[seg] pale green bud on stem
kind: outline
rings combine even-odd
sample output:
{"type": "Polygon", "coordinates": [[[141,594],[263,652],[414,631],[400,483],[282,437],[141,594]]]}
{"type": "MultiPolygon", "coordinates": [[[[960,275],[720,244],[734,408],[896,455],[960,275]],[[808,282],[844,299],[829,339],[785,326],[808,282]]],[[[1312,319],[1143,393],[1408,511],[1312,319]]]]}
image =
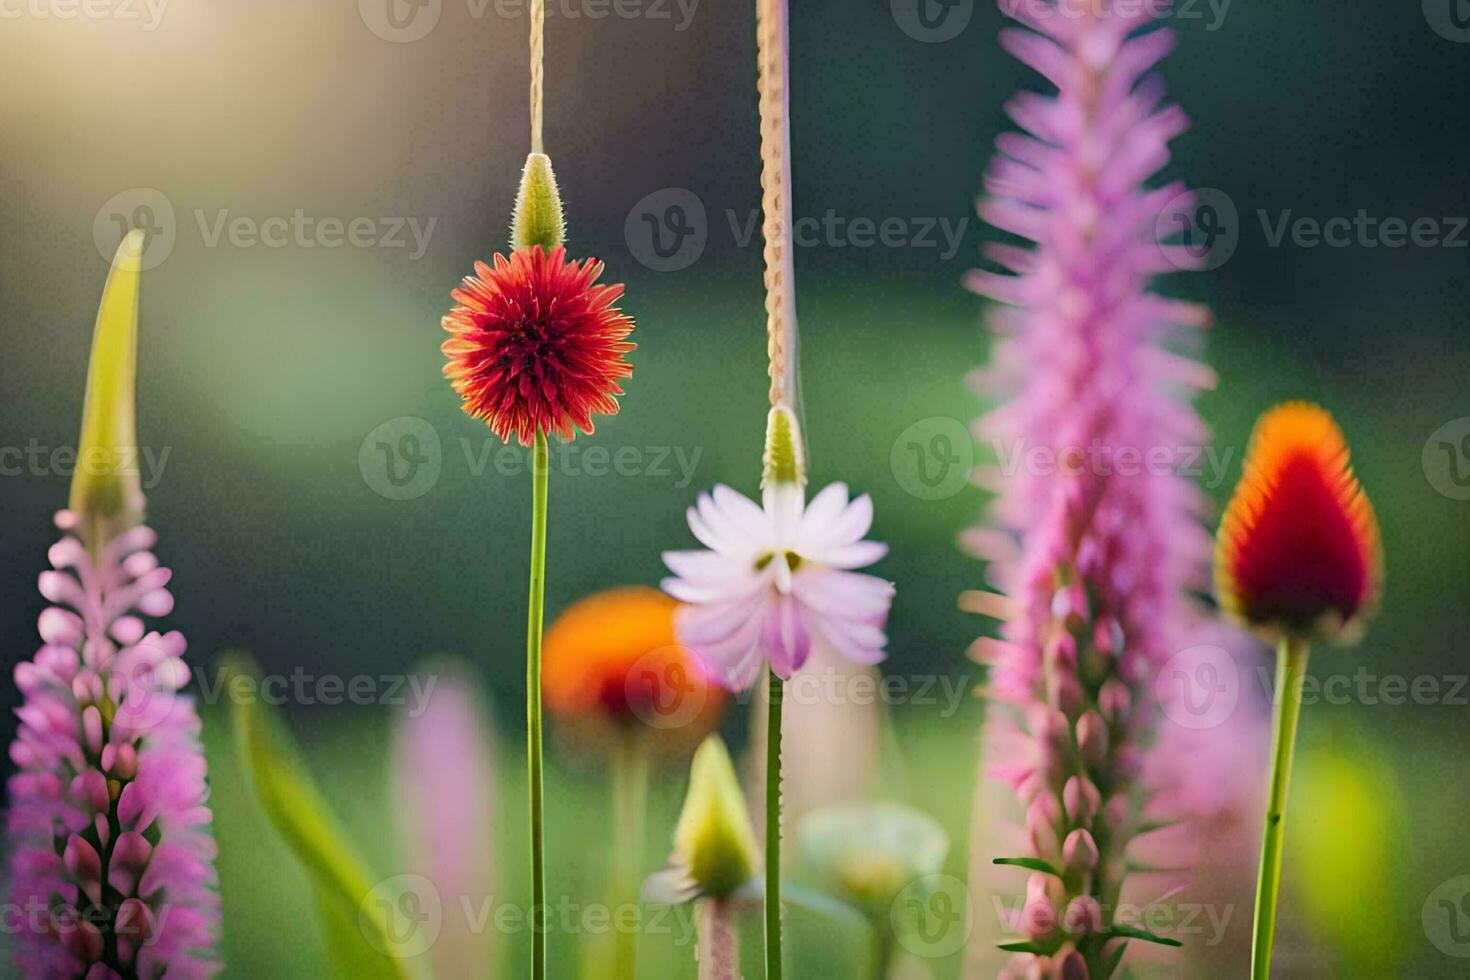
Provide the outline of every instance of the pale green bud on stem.
{"type": "Polygon", "coordinates": [[[784,406],[777,406],[770,409],[765,449],[762,488],[778,484],[804,486],[806,480],[804,450],[798,424],[792,411],[784,406]]]}
{"type": "Polygon", "coordinates": [[[516,199],[512,224],[511,247],[517,249],[540,245],[548,252],[565,242],[565,222],[559,191],[549,157],[543,153],[533,152],[527,158],[516,199]]]}
{"type": "Polygon", "coordinates": [[[117,249],[102,295],[93,336],[75,472],[70,491],[69,508],[81,517],[90,549],[95,553],[106,541],[142,518],[144,503],[136,461],[138,457],[135,408],[138,303],[145,236],[140,229],[127,233],[117,249]]]}

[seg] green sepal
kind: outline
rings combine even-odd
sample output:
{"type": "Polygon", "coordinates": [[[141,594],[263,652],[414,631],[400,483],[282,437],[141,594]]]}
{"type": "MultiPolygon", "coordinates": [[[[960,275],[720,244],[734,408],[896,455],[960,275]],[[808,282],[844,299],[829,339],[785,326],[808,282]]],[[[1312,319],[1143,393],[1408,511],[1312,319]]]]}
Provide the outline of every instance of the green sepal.
{"type": "Polygon", "coordinates": [[[1146,930],[1120,924],[1114,924],[1104,936],[1105,939],[1134,939],[1176,948],[1182,947],[1183,943],[1177,940],[1159,936],[1146,930]]]}
{"type": "Polygon", "coordinates": [[[1060,946],[1060,941],[1023,940],[1025,941],[1014,941],[997,944],[997,948],[1003,951],[1017,953],[1028,953],[1040,956],[1052,956],[1060,946]]]}
{"type": "Polygon", "coordinates": [[[995,858],[992,863],[996,865],[1016,866],[1062,878],[1062,872],[1044,860],[1031,857],[1016,857],[1014,858],[995,858]]]}

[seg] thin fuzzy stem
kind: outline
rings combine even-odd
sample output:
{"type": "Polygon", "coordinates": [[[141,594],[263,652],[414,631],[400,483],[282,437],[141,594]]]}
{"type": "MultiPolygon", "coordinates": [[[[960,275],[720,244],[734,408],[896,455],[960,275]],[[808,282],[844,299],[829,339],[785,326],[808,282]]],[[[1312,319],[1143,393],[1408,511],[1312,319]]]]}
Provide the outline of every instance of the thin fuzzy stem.
{"type": "Polygon", "coordinates": [[[757,0],[758,81],[762,171],[761,175],[768,347],[771,405],[794,406],[797,396],[797,334],[791,212],[792,184],[790,153],[788,24],[786,0],[757,0]]]}
{"type": "Polygon", "coordinates": [[[1307,665],[1309,648],[1304,640],[1289,637],[1282,640],[1278,655],[1275,695],[1272,774],[1263,837],[1254,922],[1251,980],[1269,980],[1279,891],[1284,831],[1284,821],[1295,739],[1301,705],[1301,688],[1307,665]]]}
{"type": "Polygon", "coordinates": [[[734,910],[730,903],[718,899],[710,898],[699,901],[698,913],[700,918],[698,956],[698,980],[739,980],[739,947],[734,910]]]}
{"type": "Polygon", "coordinates": [[[535,438],[532,458],[533,490],[532,530],[527,635],[527,714],[529,799],[531,839],[532,917],[533,929],[532,980],[546,980],[546,940],[545,872],[543,804],[541,661],[544,607],[546,534],[549,458],[546,435],[538,430],[535,438]],[[535,926],[539,916],[540,928],[535,926]]]}
{"type": "Polygon", "coordinates": [[[542,136],[543,122],[544,54],[544,23],[545,15],[544,0],[530,0],[530,89],[529,96],[531,153],[544,153],[542,136]]]}
{"type": "Polygon", "coordinates": [[[774,670],[770,670],[766,769],[765,874],[765,936],[767,980],[778,980],[782,977],[781,866],[781,748],[784,683],[774,670]]]}
{"type": "MultiPolygon", "coordinates": [[[[614,760],[614,817],[616,830],[613,883],[613,908],[619,911],[624,905],[638,905],[638,879],[644,835],[648,778],[648,758],[646,741],[635,732],[622,732],[618,738],[614,760]]],[[[621,980],[635,980],[638,930],[626,931],[617,928],[614,932],[614,976],[621,980]]]]}

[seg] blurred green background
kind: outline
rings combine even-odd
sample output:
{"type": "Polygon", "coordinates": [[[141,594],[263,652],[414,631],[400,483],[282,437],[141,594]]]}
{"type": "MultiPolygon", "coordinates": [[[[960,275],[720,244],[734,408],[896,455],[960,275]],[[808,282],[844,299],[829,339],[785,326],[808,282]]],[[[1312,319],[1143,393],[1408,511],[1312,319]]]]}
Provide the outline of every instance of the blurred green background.
{"type": "MultiPolygon", "coordinates": [[[[175,569],[176,624],[206,672],[224,648],[249,648],[269,671],[338,675],[400,673],[434,652],[463,654],[483,671],[506,745],[499,863],[515,891],[522,817],[517,781],[528,483],[440,381],[439,322],[457,279],[501,244],[526,143],[524,4],[429,3],[396,29],[375,0],[183,0],[66,19],[41,0],[0,21],[0,447],[0,603],[9,665],[31,655],[41,600],[33,588],[69,478],[56,448],[75,443],[91,323],[110,251],[125,224],[153,231],[142,309],[140,432],[161,559],[175,569]],[[324,219],[366,219],[363,244],[344,243],[324,219]]],[[[1171,93],[1194,118],[1165,174],[1220,193],[1236,217],[1217,223],[1219,267],[1164,284],[1214,308],[1206,355],[1221,381],[1200,403],[1223,463],[1200,477],[1217,501],[1229,492],[1254,415],[1283,397],[1316,398],[1338,413],[1382,522],[1389,571],[1383,610],[1361,648],[1317,656],[1313,673],[1438,677],[1446,694],[1465,668],[1466,589],[1470,582],[1470,345],[1466,332],[1470,45],[1434,3],[1245,4],[1179,6],[1179,50],[1164,63],[1171,93]],[[1354,217],[1433,219],[1445,241],[1434,247],[1272,243],[1280,219],[1354,217]]],[[[898,582],[888,672],[979,681],[963,650],[986,623],[957,611],[956,594],[983,581],[953,541],[981,513],[981,492],[940,478],[941,499],[917,478],[912,446],[952,437],[928,463],[954,474],[988,454],[961,434],[983,407],[962,381],[988,352],[982,304],[959,286],[987,236],[971,208],[1011,91],[1038,83],[996,46],[1001,16],[984,3],[954,5],[954,37],[923,40],[902,0],[829,0],[799,4],[792,21],[795,214],[828,224],[797,252],[805,402],[815,484],[842,478],[876,499],[875,534],[893,549],[877,570],[898,582]],[[893,241],[867,241],[853,220],[898,221],[893,241]]],[[[624,410],[553,462],[548,612],[598,587],[660,578],[659,550],[689,544],[683,508],[715,481],[755,492],[765,395],[758,199],[753,17],[747,4],[571,5],[555,2],[548,24],[547,139],[567,201],[573,250],[603,257],[639,326],[624,410]],[[637,462],[598,476],[592,446],[637,462]],[[653,252],[646,218],[664,222],[672,254],[653,252]]],[[[1356,697],[1309,708],[1285,877],[1301,898],[1287,906],[1280,958],[1289,975],[1448,976],[1464,972],[1425,918],[1436,887],[1470,871],[1462,824],[1470,797],[1464,753],[1470,710],[1463,692],[1422,705],[1356,697]]],[[[238,975],[313,975],[320,955],[298,872],[245,796],[218,709],[205,708],[221,842],[228,960],[238,975]]],[[[339,811],[385,870],[387,708],[303,705],[290,712],[339,811]]],[[[964,877],[980,707],[950,712],[902,705],[893,712],[901,795],[935,814],[955,839],[950,871],[964,877]]],[[[606,840],[606,794],[594,766],[556,754],[552,839],[606,840]]],[[[554,887],[595,894],[605,854],[592,845],[553,853],[554,887]]],[[[660,856],[683,786],[678,764],[659,781],[648,852],[660,856]]],[[[796,925],[798,956],[831,944],[819,925],[796,925]]],[[[959,956],[929,962],[939,976],[958,975],[959,956]]],[[[747,723],[737,709],[726,732],[738,747],[747,723]]]]}

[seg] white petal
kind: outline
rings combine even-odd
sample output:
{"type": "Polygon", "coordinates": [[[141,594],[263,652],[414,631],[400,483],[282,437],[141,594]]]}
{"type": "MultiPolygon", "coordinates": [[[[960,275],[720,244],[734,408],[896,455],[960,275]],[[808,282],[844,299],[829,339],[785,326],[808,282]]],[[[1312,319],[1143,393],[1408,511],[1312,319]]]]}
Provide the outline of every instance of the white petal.
{"type": "Polygon", "coordinates": [[[774,550],[782,550],[793,547],[798,538],[802,520],[804,504],[804,492],[800,484],[772,483],[763,489],[763,503],[775,535],[774,550]]]}
{"type": "Polygon", "coordinates": [[[848,488],[845,483],[837,482],[824,487],[808,504],[802,518],[800,540],[804,546],[809,542],[817,543],[826,539],[830,528],[838,519],[848,505],[848,488]]]}
{"type": "Polygon", "coordinates": [[[836,620],[818,616],[810,616],[807,623],[826,645],[847,659],[860,664],[872,664],[880,662],[886,657],[882,641],[875,645],[866,645],[848,634],[836,620]]]}
{"type": "Polygon", "coordinates": [[[771,541],[773,528],[771,519],[759,505],[725,485],[716,485],[713,490],[712,505],[730,524],[739,541],[761,545],[771,541]]]}
{"type": "Polygon", "coordinates": [[[879,542],[862,540],[851,544],[839,546],[818,552],[802,552],[802,556],[822,565],[838,569],[854,569],[868,566],[883,558],[888,552],[887,544],[879,542]]]}
{"type": "Polygon", "coordinates": [[[793,592],[803,603],[822,615],[847,619],[870,620],[880,619],[887,614],[895,591],[893,584],[876,576],[819,567],[803,567],[793,580],[793,592]]]}
{"type": "Polygon", "coordinates": [[[674,577],[667,577],[660,584],[663,591],[674,598],[686,603],[699,605],[729,601],[734,597],[730,588],[718,584],[698,583],[674,577]]]}
{"type": "Polygon", "coordinates": [[[745,560],[733,559],[715,551],[665,551],[662,556],[665,564],[674,574],[682,578],[704,584],[734,583],[746,578],[752,573],[753,567],[745,560]]]}
{"type": "Polygon", "coordinates": [[[832,528],[832,539],[840,543],[851,543],[860,539],[872,528],[873,508],[871,497],[866,493],[852,500],[832,528]]]}

